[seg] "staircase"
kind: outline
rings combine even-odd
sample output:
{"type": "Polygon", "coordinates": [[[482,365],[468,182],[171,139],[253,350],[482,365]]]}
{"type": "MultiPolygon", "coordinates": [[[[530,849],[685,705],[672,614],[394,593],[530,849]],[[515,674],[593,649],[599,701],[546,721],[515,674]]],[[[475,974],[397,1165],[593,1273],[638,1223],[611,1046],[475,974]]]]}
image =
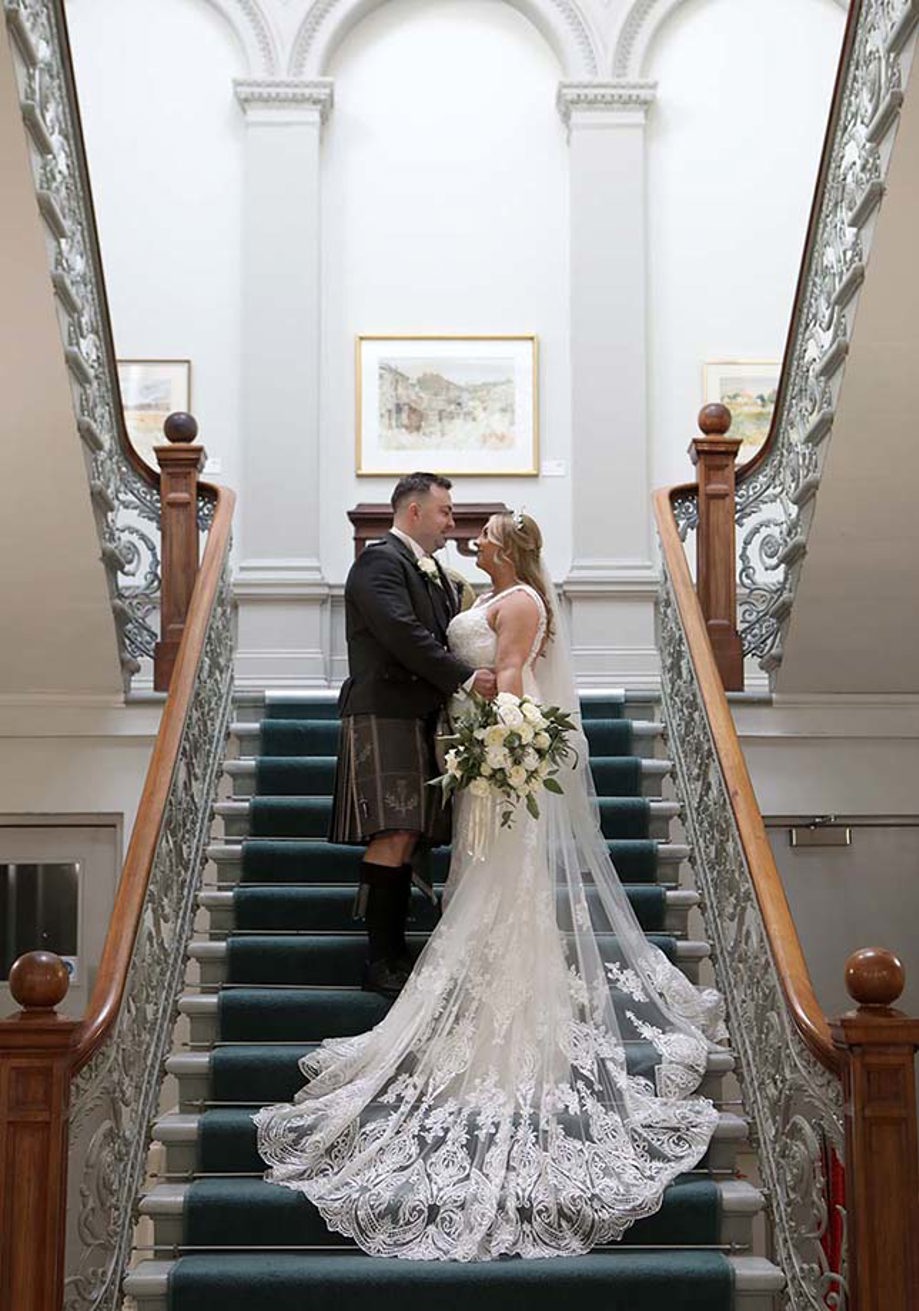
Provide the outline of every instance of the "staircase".
{"type": "MultiPolygon", "coordinates": [[[[473,1295],[482,1311],[555,1303],[561,1297],[591,1297],[609,1311],[771,1311],[784,1279],[771,1263],[752,1254],[752,1223],[764,1204],[762,1194],[735,1173],[735,1151],[747,1134],[747,1121],[726,1108],[702,1167],[669,1186],[660,1212],[634,1225],[623,1243],[579,1258],[475,1264],[421,1263],[369,1258],[327,1228],[306,1198],[262,1181],[251,1112],[262,1104],[290,1100],[302,1083],[297,1060],[324,1036],[358,1034],[381,1019],[389,1003],[356,987],[364,952],[364,935],[350,917],[360,850],[325,844],[339,732],[330,694],[240,694],[233,729],[239,756],[225,761],[232,795],[215,807],[226,837],[208,851],[217,875],[198,895],[208,926],[189,945],[191,983],[178,1004],[190,1037],[166,1061],[178,1089],[178,1106],[153,1126],[166,1168],[138,1206],[153,1225],[155,1259],[140,1260],[126,1277],[125,1290],[143,1311],[357,1311],[366,1302],[411,1311],[436,1303],[440,1311],[459,1311],[473,1295]]],[[[663,754],[665,731],[651,702],[599,692],[583,698],[584,715],[605,836],[644,931],[695,981],[709,947],[688,934],[698,894],[680,885],[689,849],[669,839],[680,805],[664,797],[670,768],[663,754]]],[[[718,1103],[734,1063],[728,1050],[713,1052],[701,1091],[718,1103]]],[[[409,941],[420,947],[435,921],[431,905],[416,892],[409,941]]],[[[629,1050],[630,1069],[639,1070],[651,1060],[651,1048],[635,1042],[629,1050]]],[[[435,879],[444,882],[448,852],[434,855],[435,879]]]]}

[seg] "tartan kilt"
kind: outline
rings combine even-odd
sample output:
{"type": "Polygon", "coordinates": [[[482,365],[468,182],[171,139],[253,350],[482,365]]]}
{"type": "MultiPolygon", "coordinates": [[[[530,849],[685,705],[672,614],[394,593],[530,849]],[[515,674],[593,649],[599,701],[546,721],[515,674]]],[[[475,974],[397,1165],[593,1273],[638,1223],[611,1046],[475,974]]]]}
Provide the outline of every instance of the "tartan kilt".
{"type": "Polygon", "coordinates": [[[359,714],[342,718],[329,841],[342,844],[367,844],[375,834],[395,830],[416,832],[431,846],[447,844],[451,839],[451,806],[443,804],[440,787],[429,787],[429,781],[443,772],[436,759],[435,744],[439,715],[423,719],[391,718],[370,714],[359,714]]]}

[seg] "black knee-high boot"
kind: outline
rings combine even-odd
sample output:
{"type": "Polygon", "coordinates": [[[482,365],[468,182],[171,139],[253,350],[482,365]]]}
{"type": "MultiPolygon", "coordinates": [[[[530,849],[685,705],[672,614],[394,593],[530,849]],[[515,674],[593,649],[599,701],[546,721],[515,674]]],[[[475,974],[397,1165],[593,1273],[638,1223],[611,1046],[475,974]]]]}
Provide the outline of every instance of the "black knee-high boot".
{"type": "Polygon", "coordinates": [[[400,967],[404,902],[404,876],[402,867],[385,866],[364,860],[360,865],[361,885],[358,898],[358,906],[363,908],[368,940],[368,960],[365,972],[364,988],[392,996],[397,995],[405,982],[408,971],[400,967]]]}
{"type": "Polygon", "coordinates": [[[400,900],[399,936],[399,947],[397,959],[400,965],[409,971],[413,968],[413,960],[407,944],[406,933],[413,883],[413,867],[411,863],[401,865],[400,900]]]}

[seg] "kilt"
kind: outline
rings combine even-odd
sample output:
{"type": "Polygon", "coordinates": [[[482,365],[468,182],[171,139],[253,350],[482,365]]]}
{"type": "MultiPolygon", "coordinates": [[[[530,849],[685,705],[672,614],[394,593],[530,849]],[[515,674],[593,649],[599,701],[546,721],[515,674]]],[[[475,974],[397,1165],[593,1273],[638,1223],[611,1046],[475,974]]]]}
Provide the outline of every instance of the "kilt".
{"type": "Polygon", "coordinates": [[[434,753],[438,716],[421,719],[389,718],[371,714],[361,714],[342,718],[329,841],[344,844],[367,844],[375,834],[396,830],[418,833],[428,845],[442,845],[451,841],[451,807],[443,804],[441,790],[428,784],[442,772],[434,753]]]}

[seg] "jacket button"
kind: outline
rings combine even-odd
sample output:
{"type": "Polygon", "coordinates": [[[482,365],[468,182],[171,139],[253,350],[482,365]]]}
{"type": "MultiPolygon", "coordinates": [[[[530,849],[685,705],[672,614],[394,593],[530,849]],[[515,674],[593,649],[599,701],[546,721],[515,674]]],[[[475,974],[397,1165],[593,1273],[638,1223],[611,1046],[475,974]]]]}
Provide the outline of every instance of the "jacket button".
{"type": "Polygon", "coordinates": [[[410,681],[417,682],[418,680],[418,676],[414,674],[411,674],[410,679],[410,681]]]}

